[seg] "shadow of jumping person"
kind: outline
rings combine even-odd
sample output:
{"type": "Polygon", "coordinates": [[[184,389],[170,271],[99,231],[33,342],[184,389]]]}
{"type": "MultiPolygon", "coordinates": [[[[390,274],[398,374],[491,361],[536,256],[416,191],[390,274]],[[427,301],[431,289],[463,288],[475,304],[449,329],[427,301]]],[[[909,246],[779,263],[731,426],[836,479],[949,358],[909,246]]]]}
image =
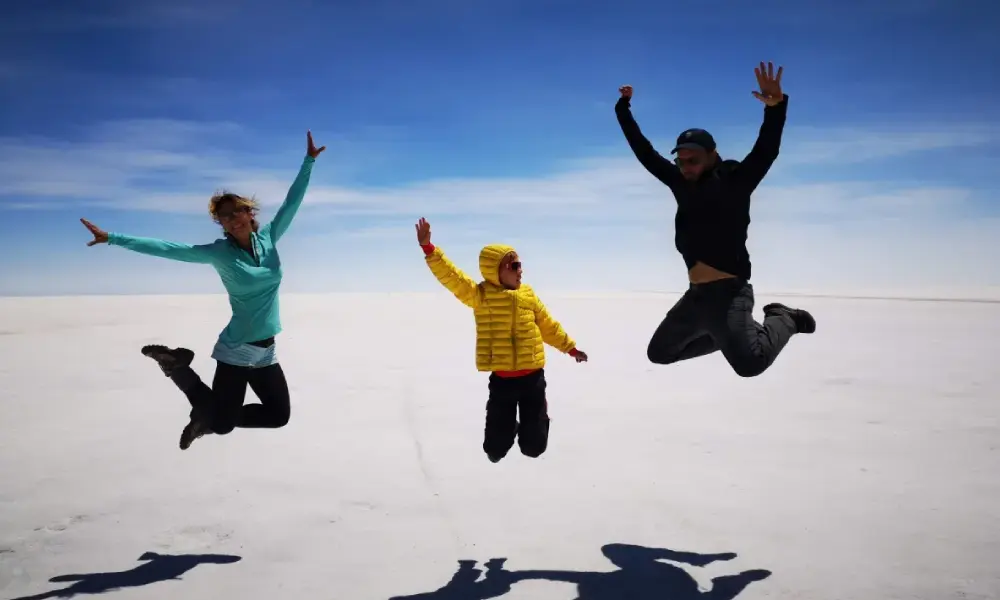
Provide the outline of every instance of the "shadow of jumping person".
{"type": "Polygon", "coordinates": [[[736,557],[735,553],[703,554],[625,544],[609,544],[602,547],[602,552],[619,570],[608,572],[547,571],[543,570],[517,571],[510,573],[516,580],[537,579],[575,583],[578,588],[578,600],[732,600],[751,583],[767,578],[771,573],[766,570],[754,570],[713,578],[711,590],[701,591],[696,581],[683,568],[660,561],[665,560],[702,567],[717,561],[730,560],[736,557]]]}
{"type": "Polygon", "coordinates": [[[731,560],[737,556],[733,553],[703,554],[625,544],[609,544],[602,547],[602,553],[619,569],[608,572],[537,570],[506,571],[504,558],[495,558],[485,563],[487,573],[481,582],[477,580],[482,571],[475,568],[475,561],[461,561],[459,570],[448,584],[436,591],[417,595],[393,597],[389,600],[484,600],[501,596],[509,592],[516,582],[529,580],[544,580],[577,584],[577,600],[732,600],[751,583],[770,577],[770,571],[758,569],[713,578],[711,590],[702,591],[695,580],[681,567],[660,561],[665,560],[702,567],[717,561],[731,560]]]}
{"type": "Polygon", "coordinates": [[[169,580],[180,579],[182,575],[201,564],[230,564],[241,560],[240,556],[213,554],[191,554],[173,555],[145,552],[138,560],[147,562],[127,571],[83,574],[70,574],[53,577],[49,581],[54,583],[75,582],[68,587],[37,595],[18,598],[13,600],[46,600],[54,598],[67,598],[83,594],[99,594],[124,588],[138,587],[169,580]]]}
{"type": "Polygon", "coordinates": [[[476,560],[458,560],[459,568],[448,583],[434,591],[405,596],[394,596],[388,600],[486,600],[502,596],[510,592],[514,581],[511,577],[512,573],[504,569],[505,558],[493,558],[484,563],[486,569],[486,577],[480,582],[479,578],[483,570],[476,567],[476,560]]]}

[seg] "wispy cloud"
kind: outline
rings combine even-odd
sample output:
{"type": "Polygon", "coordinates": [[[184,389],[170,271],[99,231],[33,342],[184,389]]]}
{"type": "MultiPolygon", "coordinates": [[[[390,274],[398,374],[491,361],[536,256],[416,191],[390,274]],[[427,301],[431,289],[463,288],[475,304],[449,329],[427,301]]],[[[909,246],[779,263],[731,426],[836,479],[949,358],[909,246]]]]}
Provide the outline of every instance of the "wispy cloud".
{"type": "MultiPolygon", "coordinates": [[[[9,210],[70,201],[81,207],[89,205],[127,210],[202,213],[206,197],[222,186],[258,196],[266,208],[281,202],[296,168],[298,157],[232,151],[254,143],[252,132],[235,123],[164,120],[131,120],[106,123],[86,130],[77,141],[38,138],[0,138],[0,205],[9,210]]],[[[597,157],[567,164],[562,171],[531,178],[432,178],[392,187],[360,187],[336,183],[353,155],[373,156],[371,152],[350,152],[357,140],[319,140],[330,147],[315,172],[308,205],[329,207],[339,214],[381,216],[422,213],[439,216],[488,215],[499,217],[519,215],[527,208],[539,218],[576,220],[597,219],[636,221],[661,212],[672,201],[664,187],[642,170],[626,148],[613,157],[597,157]]],[[[959,187],[917,188],[894,182],[813,181],[808,183],[782,181],[778,172],[764,184],[755,202],[761,215],[776,218],[820,219],[855,214],[862,208],[867,215],[893,216],[905,207],[910,218],[971,201],[974,192],[959,187]]],[[[807,129],[795,132],[779,160],[779,164],[831,164],[851,160],[896,157],[922,151],[996,142],[995,129],[979,124],[946,129],[868,131],[807,129]]]]}
{"type": "MultiPolygon", "coordinates": [[[[0,206],[7,208],[70,201],[77,204],[131,210],[178,212],[202,211],[204,201],[214,190],[225,187],[259,195],[266,205],[281,202],[297,166],[298,157],[283,156],[269,149],[300,147],[304,156],[305,134],[266,145],[238,124],[223,122],[198,122],[161,119],[110,122],[85,129],[80,141],[37,137],[0,138],[0,206]],[[259,153],[247,152],[245,148],[260,149],[259,153]]],[[[330,136],[319,141],[329,147],[323,160],[334,169],[323,174],[327,181],[350,174],[358,163],[354,156],[371,154],[358,149],[371,149],[391,137],[389,132],[364,130],[363,134],[377,141],[357,141],[341,136],[330,136]]],[[[339,200],[339,195],[318,185],[314,190],[319,202],[339,200]]]]}
{"type": "Polygon", "coordinates": [[[210,139],[221,132],[229,134],[240,131],[238,127],[223,123],[200,124],[189,122],[156,120],[152,121],[130,121],[105,124],[89,131],[85,142],[39,138],[0,138],[0,197],[15,197],[25,204],[26,198],[65,199],[102,203],[111,198],[124,199],[149,190],[141,181],[152,178],[168,170],[179,174],[185,182],[222,177],[229,162],[205,146],[196,154],[198,140],[210,139]]]}
{"type": "MultiPolygon", "coordinates": [[[[295,234],[282,241],[290,289],[434,289],[414,248],[413,221],[422,215],[432,220],[436,238],[473,270],[476,248],[492,241],[512,242],[531,259],[532,280],[565,289],[674,289],[684,281],[683,266],[673,248],[673,200],[668,190],[642,169],[625,147],[613,155],[566,163],[561,170],[528,178],[429,178],[395,186],[364,187],[337,180],[342,161],[352,155],[349,141],[319,140],[331,148],[320,158],[295,234]],[[333,243],[348,244],[351,260],[334,268],[323,258],[333,243]]],[[[749,245],[754,258],[756,282],[783,290],[892,288],[895,283],[947,285],[1000,284],[1000,272],[988,257],[1000,251],[1000,221],[982,212],[982,191],[957,185],[929,186],[894,180],[878,181],[792,178],[778,171],[771,174],[755,196],[749,245]]],[[[89,206],[132,211],[203,215],[208,195],[222,186],[258,196],[264,206],[265,218],[283,198],[303,156],[294,143],[273,144],[289,148],[287,152],[254,155],[232,149],[265,143],[239,124],[151,120],[110,123],[86,131],[78,140],[0,139],[0,208],[10,211],[70,208],[84,217],[89,206]]],[[[836,163],[858,132],[817,129],[797,132],[780,159],[819,165],[836,163]]],[[[883,158],[972,143],[967,136],[929,129],[921,132],[866,132],[867,140],[895,140],[878,153],[883,158]]],[[[25,271],[17,285],[48,286],[25,271]]],[[[140,269],[139,258],[122,256],[129,269],[140,269]]],[[[973,143],[990,144],[995,140],[983,134],[973,143]]],[[[989,129],[970,125],[961,130],[981,133],[989,129]]]]}
{"type": "Polygon", "coordinates": [[[1000,128],[993,124],[974,123],[950,125],[908,127],[904,130],[898,127],[873,130],[864,128],[847,128],[827,129],[812,127],[797,127],[796,136],[800,138],[792,150],[782,153],[782,164],[861,163],[876,160],[903,156],[914,153],[954,148],[965,149],[994,144],[1000,141],[1000,128]]]}

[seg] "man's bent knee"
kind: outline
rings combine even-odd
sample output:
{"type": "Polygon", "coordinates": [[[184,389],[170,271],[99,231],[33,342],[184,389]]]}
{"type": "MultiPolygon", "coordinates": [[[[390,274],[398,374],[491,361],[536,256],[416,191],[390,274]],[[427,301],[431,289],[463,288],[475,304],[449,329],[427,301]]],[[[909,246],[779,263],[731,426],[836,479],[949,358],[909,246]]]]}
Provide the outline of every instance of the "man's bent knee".
{"type": "Polygon", "coordinates": [[[770,365],[768,361],[759,357],[743,357],[730,361],[730,364],[736,374],[741,377],[750,378],[758,376],[765,372],[770,365]]]}

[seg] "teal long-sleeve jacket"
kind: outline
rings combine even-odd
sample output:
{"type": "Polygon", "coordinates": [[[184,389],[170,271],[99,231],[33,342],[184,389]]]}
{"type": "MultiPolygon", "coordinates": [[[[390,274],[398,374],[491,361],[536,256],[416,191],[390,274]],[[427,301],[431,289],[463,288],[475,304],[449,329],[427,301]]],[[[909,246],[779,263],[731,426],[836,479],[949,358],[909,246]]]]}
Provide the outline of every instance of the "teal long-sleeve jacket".
{"type": "Polygon", "coordinates": [[[178,261],[211,265],[218,273],[228,294],[232,312],[231,320],[220,334],[220,341],[232,345],[266,339],[277,335],[281,330],[278,292],[283,272],[276,244],[288,229],[304,198],[310,180],[314,157],[306,156],[296,177],[274,218],[250,236],[257,258],[227,238],[218,239],[209,244],[191,245],[152,238],[131,236],[116,232],[108,234],[108,244],[140,253],[178,261]]]}

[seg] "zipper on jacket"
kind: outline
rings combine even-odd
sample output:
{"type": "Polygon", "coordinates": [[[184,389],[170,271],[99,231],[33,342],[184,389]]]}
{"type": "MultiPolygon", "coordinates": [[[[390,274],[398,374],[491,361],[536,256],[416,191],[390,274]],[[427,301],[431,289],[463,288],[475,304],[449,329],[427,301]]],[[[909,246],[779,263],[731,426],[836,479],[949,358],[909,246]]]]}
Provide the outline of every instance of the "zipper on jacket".
{"type": "Polygon", "coordinates": [[[512,364],[511,368],[516,371],[517,367],[516,333],[517,312],[518,308],[518,295],[516,291],[512,292],[513,298],[513,307],[511,315],[511,333],[512,355],[512,364]]]}
{"type": "Polygon", "coordinates": [[[256,235],[252,233],[250,241],[251,241],[251,248],[249,251],[241,249],[249,255],[255,265],[259,267],[261,266],[259,253],[257,248],[258,244],[257,242],[256,235]]]}
{"type": "Polygon", "coordinates": [[[230,237],[231,243],[240,251],[248,255],[252,260],[255,266],[261,267],[259,255],[257,248],[257,239],[255,233],[251,233],[251,248],[249,251],[240,246],[235,240],[230,237]]]}

